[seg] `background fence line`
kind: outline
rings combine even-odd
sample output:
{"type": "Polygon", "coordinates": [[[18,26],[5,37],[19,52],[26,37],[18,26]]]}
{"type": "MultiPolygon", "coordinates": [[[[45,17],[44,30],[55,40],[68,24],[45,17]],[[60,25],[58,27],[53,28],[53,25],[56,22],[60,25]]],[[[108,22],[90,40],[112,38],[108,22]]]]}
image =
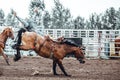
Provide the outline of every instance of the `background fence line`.
{"type": "MultiPolygon", "coordinates": [[[[82,44],[86,49],[85,48],[86,57],[90,58],[94,57],[95,58],[103,58],[107,59],[112,56],[113,57],[120,57],[120,56],[114,56],[111,54],[115,53],[114,50],[115,49],[114,45],[114,41],[116,37],[120,35],[120,30],[80,30],[76,29],[78,30],[74,29],[42,29],[40,33],[39,31],[40,36],[41,34],[48,35],[49,35],[55,39],[57,39],[59,37],[64,36],[66,38],[82,38],[82,44]]],[[[5,50],[6,54],[11,55],[13,55],[17,52],[10,47],[14,42],[13,41],[9,39],[6,44],[6,46],[5,50]]],[[[37,54],[32,51],[21,51],[22,56],[23,55],[27,55],[26,56],[31,54],[35,56],[37,56],[35,55],[37,54]]],[[[16,32],[15,35],[16,37],[16,32]]],[[[1,27],[0,29],[1,31],[1,27]]]]}

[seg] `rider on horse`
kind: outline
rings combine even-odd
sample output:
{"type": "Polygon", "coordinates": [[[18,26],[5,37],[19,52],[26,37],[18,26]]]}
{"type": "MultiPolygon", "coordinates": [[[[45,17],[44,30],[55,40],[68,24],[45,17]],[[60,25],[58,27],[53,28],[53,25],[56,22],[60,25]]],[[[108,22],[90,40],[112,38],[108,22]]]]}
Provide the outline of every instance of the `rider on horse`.
{"type": "Polygon", "coordinates": [[[26,32],[27,31],[33,31],[33,27],[35,26],[31,20],[29,19],[24,20],[20,18],[17,16],[15,10],[13,14],[14,14],[14,15],[24,26],[25,27],[21,28],[20,29],[18,32],[17,37],[18,35],[17,42],[14,46],[15,47],[19,46],[21,43],[21,37],[22,33],[26,32]]]}

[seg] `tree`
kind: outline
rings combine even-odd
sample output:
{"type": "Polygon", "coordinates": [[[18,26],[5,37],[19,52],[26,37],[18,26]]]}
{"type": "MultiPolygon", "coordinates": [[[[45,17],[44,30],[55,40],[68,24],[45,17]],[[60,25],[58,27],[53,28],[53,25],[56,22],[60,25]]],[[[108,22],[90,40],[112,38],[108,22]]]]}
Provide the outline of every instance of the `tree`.
{"type": "Polygon", "coordinates": [[[10,14],[9,12],[5,20],[5,24],[10,26],[17,27],[19,23],[15,18],[15,16],[13,14],[13,10],[11,8],[10,14]]]}
{"type": "Polygon", "coordinates": [[[63,5],[58,1],[60,0],[54,0],[55,6],[52,10],[52,28],[62,28],[60,29],[69,28],[70,27],[71,17],[70,10],[69,9],[65,9],[63,5]]]}
{"type": "Polygon", "coordinates": [[[85,25],[84,18],[83,18],[79,16],[74,20],[74,23],[75,29],[84,29],[85,25]]]}
{"type": "Polygon", "coordinates": [[[85,30],[86,29],[91,29],[90,22],[91,21],[86,20],[85,24],[86,24],[85,30]]]}
{"type": "Polygon", "coordinates": [[[96,15],[96,20],[95,18],[96,24],[96,28],[98,29],[102,29],[101,16],[100,15],[96,15]]]}
{"type": "Polygon", "coordinates": [[[108,21],[108,16],[104,14],[102,17],[102,28],[105,29],[110,29],[108,21]]]}
{"type": "Polygon", "coordinates": [[[120,29],[120,7],[116,13],[116,29],[120,29]]]}
{"type": "Polygon", "coordinates": [[[45,14],[43,16],[43,24],[45,28],[50,28],[51,26],[51,17],[48,11],[45,11],[45,14]]]}
{"type": "Polygon", "coordinates": [[[31,0],[31,2],[29,8],[29,18],[33,19],[34,23],[38,25],[39,26],[40,26],[42,25],[43,27],[42,23],[43,23],[42,19],[44,8],[45,10],[45,5],[43,0],[42,1],[40,0],[31,0]]]}
{"type": "Polygon", "coordinates": [[[38,34],[43,34],[43,28],[44,30],[43,21],[43,16],[45,8],[44,0],[31,0],[31,2],[29,6],[29,18],[33,21],[36,26],[34,28],[38,34]]]}
{"type": "Polygon", "coordinates": [[[95,29],[95,16],[96,15],[92,14],[89,19],[90,23],[90,29],[95,29]]]}
{"type": "Polygon", "coordinates": [[[102,29],[101,16],[101,14],[99,14],[99,15],[95,13],[91,15],[89,19],[86,23],[88,23],[86,25],[88,29],[102,29]]]}
{"type": "Polygon", "coordinates": [[[116,29],[116,10],[112,7],[108,9],[107,9],[105,14],[109,17],[107,17],[108,19],[107,18],[109,26],[111,29],[116,29]]]}
{"type": "Polygon", "coordinates": [[[1,8],[0,11],[0,26],[4,25],[4,19],[5,15],[3,10],[1,8]]]}

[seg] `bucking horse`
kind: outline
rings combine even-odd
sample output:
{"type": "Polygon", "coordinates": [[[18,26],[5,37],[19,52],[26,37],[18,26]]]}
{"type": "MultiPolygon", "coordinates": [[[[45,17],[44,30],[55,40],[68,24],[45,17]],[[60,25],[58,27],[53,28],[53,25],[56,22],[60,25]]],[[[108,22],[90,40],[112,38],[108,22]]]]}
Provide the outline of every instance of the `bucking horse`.
{"type": "Polygon", "coordinates": [[[12,48],[17,49],[17,53],[14,58],[15,61],[17,61],[21,58],[20,51],[20,50],[24,50],[26,51],[31,50],[35,51],[38,55],[43,57],[45,58],[49,58],[53,60],[53,73],[54,75],[58,75],[56,71],[56,69],[57,63],[58,65],[63,73],[64,73],[65,76],[71,76],[69,75],[68,75],[64,68],[63,63],[62,65],[62,61],[66,55],[70,53],[74,53],[75,56],[77,60],[81,63],[85,63],[85,59],[84,61],[85,57],[84,54],[81,48],[71,45],[69,45],[65,43],[61,43],[53,40],[48,36],[42,36],[34,32],[25,32],[24,34],[23,32],[22,39],[22,44],[20,46],[14,47],[12,48]]]}

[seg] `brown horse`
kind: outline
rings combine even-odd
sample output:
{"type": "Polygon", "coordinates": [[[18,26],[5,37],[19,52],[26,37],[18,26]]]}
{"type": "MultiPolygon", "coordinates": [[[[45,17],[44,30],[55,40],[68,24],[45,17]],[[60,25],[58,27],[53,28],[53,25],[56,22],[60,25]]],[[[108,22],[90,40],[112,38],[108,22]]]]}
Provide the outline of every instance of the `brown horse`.
{"type": "MultiPolygon", "coordinates": [[[[62,61],[65,56],[70,53],[74,53],[75,56],[80,63],[85,63],[84,58],[84,54],[80,48],[78,47],[73,46],[66,44],[62,43],[62,44],[58,42],[54,41],[48,36],[43,37],[39,35],[34,32],[25,32],[22,36],[22,45],[17,47],[17,50],[19,47],[19,50],[34,50],[38,55],[43,57],[46,58],[51,58],[53,61],[53,71],[54,75],[57,75],[56,68],[57,64],[65,75],[65,76],[69,76],[66,72],[63,66],[62,61]]],[[[20,58],[20,53],[21,52],[17,51],[17,56],[16,54],[14,60],[16,61],[20,59],[21,57],[20,58]]]]}
{"type": "Polygon", "coordinates": [[[119,56],[120,46],[120,37],[116,37],[115,40],[115,55],[118,56],[119,56]]]}
{"type": "Polygon", "coordinates": [[[8,58],[4,53],[4,47],[5,49],[6,39],[7,41],[8,37],[14,39],[13,31],[12,28],[5,28],[1,34],[0,35],[0,54],[2,54],[2,55],[6,61],[6,62],[9,66],[8,58]]]}

